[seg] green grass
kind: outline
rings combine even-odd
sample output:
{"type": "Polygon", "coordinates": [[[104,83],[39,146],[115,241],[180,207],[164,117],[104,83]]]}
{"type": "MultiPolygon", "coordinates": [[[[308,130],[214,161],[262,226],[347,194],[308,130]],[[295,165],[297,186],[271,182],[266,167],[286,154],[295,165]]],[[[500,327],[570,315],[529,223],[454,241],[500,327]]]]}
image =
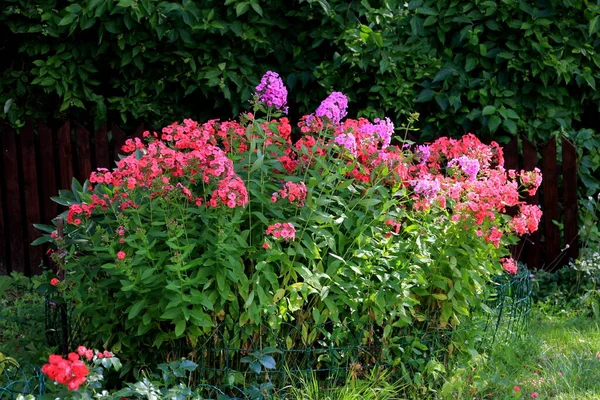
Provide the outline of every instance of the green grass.
{"type": "Polygon", "coordinates": [[[565,400],[600,399],[600,321],[574,316],[546,316],[539,313],[532,318],[529,333],[525,338],[507,343],[497,343],[491,351],[484,367],[474,375],[470,389],[473,396],[468,398],[487,399],[496,399],[519,398],[513,388],[520,386],[522,398],[530,398],[531,393],[538,392],[538,399],[554,399],[565,400]]]}
{"type": "Polygon", "coordinates": [[[44,297],[36,292],[31,281],[26,278],[15,275],[12,277],[0,276],[0,353],[15,358],[21,362],[28,362],[37,364],[47,358],[47,354],[51,350],[45,345],[44,310],[44,297]]]}

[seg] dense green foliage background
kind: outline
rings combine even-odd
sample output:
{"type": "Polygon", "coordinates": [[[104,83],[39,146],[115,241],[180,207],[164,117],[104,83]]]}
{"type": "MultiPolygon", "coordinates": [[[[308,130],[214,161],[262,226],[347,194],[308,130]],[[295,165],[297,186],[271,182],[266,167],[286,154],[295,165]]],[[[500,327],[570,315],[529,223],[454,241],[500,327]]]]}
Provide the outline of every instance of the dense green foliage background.
{"type": "Polygon", "coordinates": [[[310,113],[331,90],[341,90],[351,98],[350,116],[389,116],[401,122],[405,113],[416,111],[422,115],[418,126],[423,139],[474,132],[504,142],[518,132],[537,142],[545,142],[553,134],[567,134],[582,148],[582,175],[590,195],[600,189],[600,139],[595,132],[600,131],[600,95],[595,88],[600,76],[600,6],[597,1],[569,0],[469,0],[360,0],[233,0],[219,1],[105,0],[43,1],[5,0],[0,18],[1,34],[0,116],[19,126],[30,116],[61,120],[75,118],[86,125],[107,119],[124,124],[140,121],[159,126],[188,117],[200,120],[233,117],[247,106],[253,88],[267,69],[279,71],[290,90],[290,108],[301,114],[310,113]]]}

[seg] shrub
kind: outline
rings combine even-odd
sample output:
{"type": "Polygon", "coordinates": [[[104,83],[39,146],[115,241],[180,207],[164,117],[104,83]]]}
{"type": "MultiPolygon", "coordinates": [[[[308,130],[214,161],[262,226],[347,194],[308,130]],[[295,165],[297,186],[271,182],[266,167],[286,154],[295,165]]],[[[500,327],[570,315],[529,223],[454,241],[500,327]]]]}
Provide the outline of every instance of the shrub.
{"type": "MultiPolygon", "coordinates": [[[[279,82],[275,91],[256,89],[254,112],[241,115],[239,122],[211,120],[203,124],[190,120],[164,127],[160,133],[145,132],[145,140],[131,139],[123,146],[124,156],[113,171],[97,170],[83,186],[74,181],[73,192],[64,192],[54,200],[68,207],[64,236],[48,226],[46,239],[58,246],[53,258],[66,270],[65,281],[57,286],[88,320],[89,343],[100,343],[121,354],[128,363],[142,363],[152,348],[164,352],[183,339],[194,347],[218,325],[241,325],[245,330],[234,342],[240,348],[265,324],[276,332],[282,322],[343,323],[354,321],[373,323],[380,328],[363,333],[365,342],[383,341],[389,348],[388,360],[399,362],[402,356],[398,340],[412,329],[452,331],[486,297],[486,283],[503,268],[510,273],[516,272],[505,245],[515,242],[515,236],[535,231],[542,211],[519,200],[520,191],[534,193],[542,180],[538,172],[504,171],[501,148],[495,143],[486,146],[471,134],[459,140],[443,138],[425,146],[390,145],[394,127],[390,120],[345,119],[347,101],[344,95],[334,91],[314,113],[299,119],[300,140],[291,142],[292,125],[276,108],[263,106],[268,99],[282,108],[284,92],[279,82]],[[507,216],[507,206],[517,209],[514,217],[507,216]]],[[[317,330],[306,333],[308,343],[319,339],[317,330]]]]}

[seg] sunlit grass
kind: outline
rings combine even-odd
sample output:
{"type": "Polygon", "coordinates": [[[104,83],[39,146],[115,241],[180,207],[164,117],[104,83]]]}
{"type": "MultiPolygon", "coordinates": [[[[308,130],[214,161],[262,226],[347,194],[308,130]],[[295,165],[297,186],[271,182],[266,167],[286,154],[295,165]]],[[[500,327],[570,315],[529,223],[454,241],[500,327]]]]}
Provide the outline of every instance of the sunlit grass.
{"type": "Polygon", "coordinates": [[[558,399],[563,400],[600,399],[600,322],[589,318],[536,315],[530,326],[529,335],[521,340],[498,344],[494,347],[484,368],[478,375],[479,398],[494,399],[511,398],[515,394],[514,387],[519,386],[523,398],[529,398],[534,391],[539,394],[538,399],[558,399]]]}

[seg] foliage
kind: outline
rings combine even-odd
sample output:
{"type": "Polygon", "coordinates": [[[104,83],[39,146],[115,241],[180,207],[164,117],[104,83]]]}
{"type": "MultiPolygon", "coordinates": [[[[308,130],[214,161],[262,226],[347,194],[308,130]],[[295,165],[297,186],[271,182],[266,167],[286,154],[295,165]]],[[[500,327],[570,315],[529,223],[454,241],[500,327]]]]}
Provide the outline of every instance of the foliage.
{"type": "Polygon", "coordinates": [[[3,27],[1,46],[6,56],[0,64],[4,73],[0,78],[0,115],[15,125],[23,125],[27,117],[77,119],[85,125],[109,121],[143,121],[159,127],[188,116],[200,121],[215,117],[230,118],[246,108],[252,94],[248,87],[255,85],[266,68],[278,69],[291,89],[296,89],[289,102],[296,117],[315,108],[314,98],[323,98],[331,88],[346,88],[348,96],[362,107],[351,114],[371,118],[387,115],[401,121],[414,109],[422,115],[419,124],[423,141],[437,138],[440,132],[455,137],[474,131],[503,143],[516,134],[522,134],[535,142],[545,142],[554,135],[569,137],[579,148],[580,201],[600,189],[598,103],[596,83],[600,77],[600,5],[584,0],[489,1],[385,0],[380,1],[306,0],[291,3],[280,0],[233,0],[208,2],[148,0],[80,0],[66,5],[54,0],[32,3],[25,0],[8,0],[0,15],[3,27]]]}
{"type": "MultiPolygon", "coordinates": [[[[322,14],[320,7],[303,2],[291,4],[281,1],[243,1],[171,2],[160,0],[78,1],[67,4],[52,0],[33,3],[20,0],[8,0],[0,16],[3,27],[2,46],[7,57],[2,60],[3,77],[0,81],[0,101],[4,106],[4,113],[13,124],[23,124],[27,116],[77,118],[81,123],[103,122],[108,114],[112,119],[141,120],[160,126],[188,115],[202,120],[212,116],[231,117],[239,113],[241,105],[246,104],[251,95],[249,87],[256,85],[267,66],[284,72],[287,83],[292,88],[299,88],[293,104],[307,105],[310,92],[316,89],[322,96],[326,92],[314,83],[312,71],[325,54],[331,54],[333,33],[326,30],[314,31],[315,24],[306,21],[319,21],[326,26],[331,17],[322,14]]],[[[335,29],[340,34],[343,24],[335,29]]]]}
{"type": "MultiPolygon", "coordinates": [[[[509,255],[505,245],[514,243],[516,235],[535,231],[542,211],[519,200],[521,191],[534,193],[542,179],[536,172],[520,173],[504,170],[501,150],[497,144],[485,145],[470,134],[459,140],[441,139],[428,146],[389,146],[394,127],[390,120],[336,120],[346,114],[344,94],[334,93],[323,102],[314,115],[304,116],[299,123],[302,139],[292,144],[290,123],[271,107],[266,108],[259,100],[264,93],[255,94],[254,112],[266,115],[265,119],[244,113],[238,122],[212,120],[202,125],[190,120],[164,127],[161,134],[145,132],[146,141],[130,140],[122,148],[127,154],[113,171],[98,170],[82,185],[74,181],[72,191],[63,191],[54,200],[68,208],[64,233],[47,226],[37,226],[49,233],[36,243],[49,241],[58,247],[52,258],[65,270],[65,280],[55,286],[88,319],[87,330],[91,343],[109,347],[122,355],[128,369],[152,359],[154,351],[170,352],[176,344],[196,346],[220,324],[239,325],[245,330],[232,344],[243,349],[264,323],[276,331],[282,322],[344,323],[356,321],[378,325],[361,339],[366,343],[380,342],[389,346],[385,359],[398,365],[407,356],[399,341],[414,329],[425,334],[439,330],[449,333],[431,353],[443,352],[453,331],[486,296],[486,285],[503,267],[513,274],[514,260],[499,258],[509,255]],[[507,204],[520,210],[513,218],[505,214],[507,204]]],[[[420,358],[415,362],[424,372],[438,367],[420,358]]],[[[307,343],[319,340],[317,330],[307,332],[307,343]]]]}
{"type": "Polygon", "coordinates": [[[40,282],[26,277],[21,274],[14,273],[9,276],[0,276],[0,352],[15,358],[20,362],[37,363],[49,349],[39,339],[45,337],[44,322],[44,298],[36,289],[40,282]]]}
{"type": "Polygon", "coordinates": [[[600,318],[600,256],[597,249],[585,248],[581,257],[559,270],[553,273],[538,271],[533,281],[534,287],[535,299],[543,309],[556,313],[568,313],[575,309],[584,316],[591,316],[595,318],[600,318]]]}
{"type": "Polygon", "coordinates": [[[322,383],[318,380],[314,374],[309,376],[291,377],[289,388],[284,398],[291,400],[359,400],[363,399],[368,400],[374,399],[383,400],[398,399],[403,389],[399,384],[393,382],[389,372],[374,369],[366,376],[359,379],[355,376],[349,375],[346,380],[345,384],[339,387],[329,388],[324,388],[322,383]]]}
{"type": "Polygon", "coordinates": [[[582,0],[493,1],[421,0],[410,1],[386,0],[377,2],[330,0],[304,0],[292,4],[281,1],[230,0],[223,2],[171,2],[154,0],[78,1],[65,6],[55,0],[32,3],[21,0],[9,0],[0,17],[6,25],[2,43],[9,55],[2,65],[4,74],[0,84],[5,113],[13,123],[23,123],[25,112],[54,114],[54,99],[62,103],[56,116],[71,117],[84,108],[103,121],[107,110],[126,119],[134,118],[160,124],[190,116],[202,119],[216,115],[233,117],[251,97],[250,86],[256,84],[267,66],[281,71],[289,87],[296,90],[290,104],[304,114],[315,107],[310,93],[323,98],[326,89],[346,87],[350,98],[362,107],[357,114],[372,117],[388,114],[399,120],[415,108],[423,116],[422,135],[430,139],[442,132],[455,136],[471,131],[494,134],[499,140],[521,131],[531,139],[547,140],[553,132],[564,131],[570,135],[582,128],[598,129],[595,117],[599,96],[595,90],[600,68],[599,38],[600,5],[582,0]]]}

